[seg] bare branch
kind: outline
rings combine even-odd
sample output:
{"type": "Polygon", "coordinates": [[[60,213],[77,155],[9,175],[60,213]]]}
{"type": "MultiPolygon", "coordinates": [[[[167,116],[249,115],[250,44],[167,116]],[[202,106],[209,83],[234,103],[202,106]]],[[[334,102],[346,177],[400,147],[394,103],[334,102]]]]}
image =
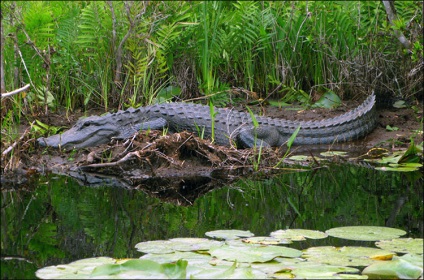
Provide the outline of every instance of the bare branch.
{"type": "Polygon", "coordinates": [[[3,98],[14,95],[15,94],[19,93],[26,90],[30,87],[30,84],[28,84],[23,87],[15,90],[8,93],[1,94],[1,98],[3,98]]]}
{"type": "MultiPolygon", "coordinates": [[[[394,5],[394,0],[390,1],[382,1],[383,4],[385,8],[388,18],[389,21],[392,26],[394,26],[394,21],[397,20],[397,17],[394,5]]],[[[411,48],[411,44],[410,42],[400,30],[395,29],[394,32],[395,35],[403,46],[410,52],[408,53],[412,53],[411,48]]]]}

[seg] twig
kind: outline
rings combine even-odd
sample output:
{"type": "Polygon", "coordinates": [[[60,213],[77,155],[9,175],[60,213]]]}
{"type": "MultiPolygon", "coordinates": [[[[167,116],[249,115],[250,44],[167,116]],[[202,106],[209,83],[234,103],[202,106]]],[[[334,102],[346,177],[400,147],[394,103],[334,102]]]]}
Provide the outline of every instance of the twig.
{"type": "Polygon", "coordinates": [[[28,84],[23,87],[10,92],[1,94],[1,98],[3,98],[14,95],[23,91],[27,90],[30,86],[30,84],[28,84]]]}
{"type": "Polygon", "coordinates": [[[24,137],[28,134],[30,129],[35,122],[32,122],[30,127],[26,129],[22,136],[10,146],[5,150],[2,152],[2,156],[4,156],[8,154],[12,149],[16,147],[18,143],[22,141],[24,137]]]}

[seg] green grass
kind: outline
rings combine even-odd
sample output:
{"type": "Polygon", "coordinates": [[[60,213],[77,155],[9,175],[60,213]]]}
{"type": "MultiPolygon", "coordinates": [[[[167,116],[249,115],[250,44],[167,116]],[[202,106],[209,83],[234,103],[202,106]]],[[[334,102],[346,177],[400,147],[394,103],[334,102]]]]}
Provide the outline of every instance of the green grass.
{"type": "Polygon", "coordinates": [[[411,42],[413,54],[407,56],[395,37],[381,2],[301,1],[284,2],[222,1],[187,2],[155,2],[148,5],[135,4],[130,7],[128,15],[124,3],[113,2],[114,18],[107,2],[1,2],[3,31],[6,35],[3,47],[6,91],[13,90],[21,84],[32,82],[26,98],[16,97],[5,105],[4,111],[13,110],[17,115],[12,121],[19,124],[21,115],[36,114],[46,107],[47,98],[28,99],[28,96],[36,96],[36,89],[47,88],[54,97],[54,106],[47,110],[63,107],[69,112],[82,108],[100,107],[106,110],[151,104],[161,90],[170,86],[180,89],[182,98],[187,99],[208,96],[216,106],[227,104],[230,99],[227,93],[214,94],[234,86],[257,92],[261,98],[300,100],[305,103],[324,86],[340,96],[366,94],[372,89],[412,97],[423,90],[421,76],[407,76],[421,63],[423,56],[422,33],[422,1],[395,1],[398,19],[395,27],[403,32],[411,42]],[[122,67],[119,80],[115,82],[116,56],[120,41],[122,43],[122,67]],[[50,69],[46,67],[46,53],[50,54],[50,69]],[[22,56],[17,55],[17,45],[22,56]],[[27,44],[29,38],[34,45],[27,44]]]}

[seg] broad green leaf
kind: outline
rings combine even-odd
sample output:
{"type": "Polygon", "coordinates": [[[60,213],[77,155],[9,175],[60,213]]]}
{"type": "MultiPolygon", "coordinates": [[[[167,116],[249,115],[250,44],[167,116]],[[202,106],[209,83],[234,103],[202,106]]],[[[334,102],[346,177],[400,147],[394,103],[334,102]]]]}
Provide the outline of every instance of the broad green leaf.
{"type": "Polygon", "coordinates": [[[187,261],[180,260],[175,263],[160,264],[150,260],[145,260],[135,259],[133,260],[129,260],[121,264],[106,264],[95,268],[92,273],[91,277],[111,278],[108,276],[116,276],[116,278],[148,278],[154,279],[155,278],[177,279],[186,278],[186,273],[187,261]]]}
{"type": "Polygon", "coordinates": [[[334,237],[346,239],[350,240],[371,241],[375,241],[389,239],[398,238],[398,237],[406,234],[406,232],[402,230],[393,228],[386,227],[368,226],[350,226],[348,227],[343,227],[333,228],[326,231],[327,234],[334,237]]]}
{"type": "Polygon", "coordinates": [[[151,241],[141,242],[135,245],[135,248],[139,251],[145,253],[158,253],[156,254],[165,253],[171,253],[175,251],[172,246],[174,246],[172,242],[168,240],[153,240],[155,241],[151,241]]]}
{"type": "MultiPolygon", "coordinates": [[[[291,272],[294,276],[294,278],[299,279],[317,279],[319,278],[324,279],[340,279],[340,273],[359,273],[359,269],[343,266],[336,266],[330,265],[316,264],[308,266],[304,264],[299,264],[298,266],[291,270],[291,272]]],[[[365,280],[366,278],[361,277],[365,280]]],[[[358,279],[357,277],[354,278],[358,279]]]]}
{"type": "Polygon", "coordinates": [[[411,138],[411,142],[408,148],[399,160],[398,163],[419,163],[421,159],[423,153],[422,148],[414,144],[413,140],[411,138]]]}
{"type": "Polygon", "coordinates": [[[280,278],[312,279],[321,278],[328,278],[334,276],[339,278],[339,273],[357,273],[361,272],[356,268],[353,268],[345,266],[336,266],[315,262],[307,261],[303,259],[297,258],[293,259],[285,258],[277,258],[273,261],[264,263],[253,263],[251,267],[260,270],[270,276],[280,278]]]}
{"type": "Polygon", "coordinates": [[[423,239],[419,238],[413,239],[415,238],[398,238],[396,239],[379,241],[375,243],[376,246],[385,250],[389,250],[394,252],[403,253],[418,254],[422,254],[423,252],[423,239]]]}
{"type": "Polygon", "coordinates": [[[236,267],[236,263],[235,262],[230,266],[216,266],[212,268],[209,268],[193,275],[191,275],[191,278],[198,279],[213,279],[228,278],[235,271],[236,267]]]}
{"type": "Polygon", "coordinates": [[[301,251],[294,249],[286,247],[280,246],[240,246],[233,246],[225,245],[218,248],[214,248],[209,251],[212,256],[220,259],[232,261],[243,262],[266,262],[271,260],[277,257],[299,257],[302,253],[301,251]]]}
{"type": "Polygon", "coordinates": [[[314,239],[319,239],[326,238],[327,234],[323,232],[314,230],[300,229],[288,229],[286,230],[278,230],[273,232],[272,231],[270,235],[275,238],[285,238],[290,239],[294,241],[302,241],[307,239],[305,238],[314,239]]]}
{"type": "Polygon", "coordinates": [[[399,128],[394,126],[393,127],[389,125],[387,125],[386,128],[387,131],[395,131],[399,130],[399,128]]]}
{"type": "Polygon", "coordinates": [[[311,106],[313,108],[325,108],[330,109],[335,108],[341,105],[341,100],[337,94],[336,94],[332,91],[328,91],[322,95],[320,99],[311,106]]]}
{"type": "Polygon", "coordinates": [[[380,249],[363,247],[350,247],[348,246],[344,247],[322,246],[320,247],[312,247],[304,250],[304,254],[301,258],[305,258],[309,261],[318,262],[327,264],[331,265],[346,266],[366,266],[371,264],[377,261],[384,260],[389,260],[396,254],[392,252],[380,249]]]}
{"type": "Polygon", "coordinates": [[[400,100],[396,101],[393,105],[393,107],[398,108],[406,108],[407,106],[406,107],[406,102],[403,100],[400,100]]]}
{"type": "Polygon", "coordinates": [[[420,255],[410,254],[405,254],[399,258],[409,262],[410,263],[422,268],[423,268],[423,264],[424,260],[423,258],[422,251],[420,255]]]}
{"type": "Polygon", "coordinates": [[[364,269],[362,272],[363,275],[367,275],[369,278],[376,279],[417,279],[423,273],[423,269],[402,259],[398,258],[394,258],[393,260],[389,261],[384,261],[372,264],[364,269]]]}
{"type": "Polygon", "coordinates": [[[376,170],[385,171],[405,172],[411,172],[419,170],[419,168],[423,165],[417,166],[416,166],[408,164],[403,164],[395,167],[387,166],[381,167],[377,167],[375,168],[376,170]]]}
{"type": "Polygon", "coordinates": [[[263,279],[267,278],[267,275],[259,270],[254,269],[251,267],[238,267],[237,263],[234,262],[231,266],[226,266],[218,265],[190,275],[191,278],[198,279],[263,279]]]}
{"type": "Polygon", "coordinates": [[[99,257],[95,258],[91,258],[79,260],[68,264],[62,264],[55,266],[50,266],[42,268],[36,271],[36,276],[41,279],[84,279],[89,278],[90,274],[92,273],[93,269],[99,266],[107,264],[114,264],[117,262],[115,259],[107,257],[99,257]]]}
{"type": "Polygon", "coordinates": [[[154,254],[150,253],[145,255],[139,258],[142,259],[151,260],[162,264],[164,263],[168,263],[175,262],[180,259],[185,260],[191,265],[207,264],[212,258],[209,254],[205,254],[190,252],[172,252],[174,253],[160,254],[154,254]]]}
{"type": "Polygon", "coordinates": [[[250,237],[255,235],[249,231],[237,230],[216,230],[214,231],[210,231],[205,233],[205,235],[212,238],[221,239],[226,239],[224,240],[232,239],[236,239],[246,237],[250,237]]]}
{"type": "Polygon", "coordinates": [[[170,244],[174,250],[179,251],[201,251],[208,250],[212,247],[222,246],[223,242],[208,239],[204,238],[175,238],[168,240],[173,243],[171,244],[170,244]]]}
{"type": "Polygon", "coordinates": [[[270,245],[274,245],[289,244],[293,242],[290,239],[282,238],[268,237],[258,236],[257,237],[253,237],[242,239],[242,242],[254,244],[270,245]]]}

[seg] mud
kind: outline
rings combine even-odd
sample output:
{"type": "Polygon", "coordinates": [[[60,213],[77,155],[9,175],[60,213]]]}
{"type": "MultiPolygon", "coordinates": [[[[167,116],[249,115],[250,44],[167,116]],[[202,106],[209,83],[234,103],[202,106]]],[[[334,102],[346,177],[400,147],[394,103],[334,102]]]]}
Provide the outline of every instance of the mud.
{"type": "MultiPolygon", "coordinates": [[[[196,198],[213,189],[228,184],[241,177],[253,176],[258,178],[268,176],[285,170],[279,163],[291,164],[288,160],[281,161],[286,152],[286,147],[259,150],[251,149],[238,150],[215,145],[208,140],[201,139],[190,133],[184,132],[164,135],[162,131],[141,132],[127,141],[114,141],[110,143],[76,151],[64,151],[50,148],[42,149],[35,145],[35,140],[29,133],[15,149],[13,156],[2,157],[2,188],[32,188],[39,174],[63,174],[78,180],[81,185],[92,186],[107,185],[141,190],[165,200],[189,206],[196,198]]],[[[409,144],[412,136],[418,144],[422,142],[422,134],[416,134],[416,130],[422,130],[422,104],[415,111],[408,109],[386,109],[378,110],[378,125],[374,131],[365,138],[358,141],[333,145],[292,147],[290,154],[315,155],[327,150],[348,151],[351,158],[358,157],[375,147],[381,147],[390,151],[405,149],[409,144]],[[386,125],[399,128],[397,131],[387,131],[386,125]]],[[[334,110],[317,109],[313,110],[304,110],[297,108],[256,107],[251,109],[257,112],[272,117],[301,120],[317,120],[336,116],[356,107],[360,103],[351,101],[334,110]]],[[[68,117],[64,114],[53,114],[37,118],[46,124],[70,128],[82,114],[76,113],[68,117]]],[[[318,162],[306,162],[302,164],[320,167],[318,162]]],[[[86,115],[101,113],[93,111],[86,115]]],[[[28,126],[21,126],[23,131],[28,126]]],[[[332,160],[343,160],[338,157],[332,160]]]]}

